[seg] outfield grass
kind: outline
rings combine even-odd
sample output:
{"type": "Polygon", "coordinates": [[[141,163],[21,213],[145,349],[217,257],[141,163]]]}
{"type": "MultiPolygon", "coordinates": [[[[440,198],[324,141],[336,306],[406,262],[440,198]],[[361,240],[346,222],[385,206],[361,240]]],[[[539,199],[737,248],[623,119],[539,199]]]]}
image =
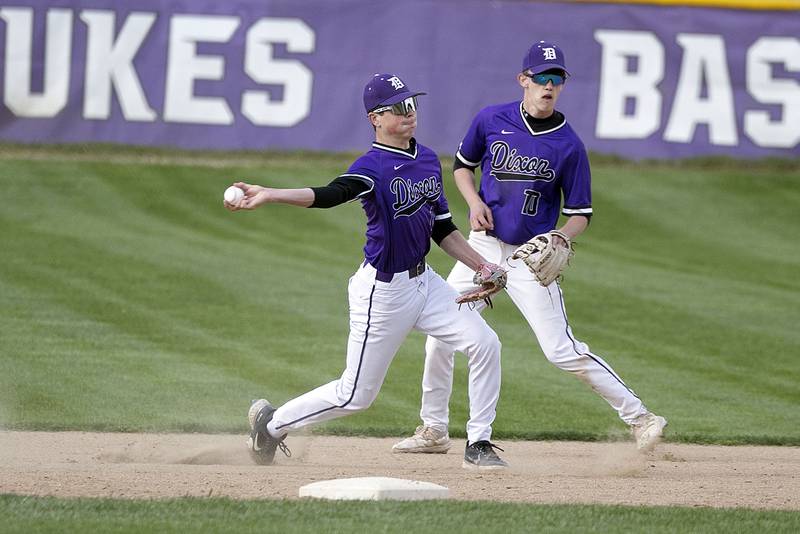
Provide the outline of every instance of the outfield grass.
{"type": "Polygon", "coordinates": [[[509,533],[523,532],[574,533],[580,532],[617,533],[636,531],[653,534],[681,532],[706,533],[734,532],[739,533],[795,533],[800,525],[800,513],[784,511],[762,511],[738,509],[708,509],[669,507],[642,507],[567,505],[550,506],[484,502],[480,503],[442,501],[413,502],[333,502],[307,500],[303,501],[238,501],[226,499],[187,499],[156,501],[135,501],[100,499],[59,499],[0,496],[0,513],[6,520],[2,530],[9,533],[84,532],[132,533],[145,532],[174,533],[194,532],[304,532],[349,533],[366,530],[371,533],[401,533],[425,531],[472,533],[500,532],[509,533]]]}
{"type": "MultiPolygon", "coordinates": [[[[221,193],[235,178],[288,187],[324,184],[348,167],[351,155],[177,154],[155,150],[3,147],[0,151],[0,296],[0,427],[22,429],[69,429],[242,432],[250,399],[263,396],[278,404],[338,376],[343,368],[348,319],[346,281],[361,259],[365,216],[357,202],[328,211],[272,206],[250,213],[231,214],[221,207],[221,193]]],[[[594,218],[589,230],[578,240],[577,253],[563,286],[574,332],[611,363],[653,410],[670,418],[668,440],[705,443],[800,444],[800,328],[800,248],[793,243],[800,232],[800,164],[635,164],[604,160],[594,162],[594,218]]],[[[547,363],[528,328],[506,297],[486,316],[503,340],[503,387],[495,429],[495,438],[614,439],[626,434],[615,413],[583,384],[547,363]]],[[[417,425],[424,338],[415,333],[400,350],[375,406],[363,414],[330,422],[320,432],[400,436],[417,425]]],[[[463,436],[467,409],[465,363],[459,358],[451,410],[451,435],[463,436]]],[[[467,228],[463,203],[450,183],[447,191],[459,227],[467,228]]],[[[453,261],[435,249],[429,261],[445,276],[453,261]]]]}

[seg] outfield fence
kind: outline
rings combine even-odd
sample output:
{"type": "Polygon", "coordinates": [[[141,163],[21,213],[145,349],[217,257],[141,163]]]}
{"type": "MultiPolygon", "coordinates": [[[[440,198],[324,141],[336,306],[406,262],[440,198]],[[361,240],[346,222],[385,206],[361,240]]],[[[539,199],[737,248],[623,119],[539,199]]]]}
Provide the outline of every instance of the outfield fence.
{"type": "Polygon", "coordinates": [[[515,78],[528,45],[539,39],[556,41],[565,51],[571,76],[559,104],[590,150],[632,158],[681,158],[708,155],[800,157],[800,16],[793,0],[775,0],[762,5],[783,7],[754,11],[752,0],[723,2],[749,9],[630,3],[448,0],[367,1],[363,0],[241,0],[235,3],[188,0],[141,0],[134,5],[114,0],[12,0],[0,6],[0,140],[27,143],[104,142],[197,149],[270,149],[359,150],[373,137],[360,100],[363,86],[374,72],[396,72],[413,88],[428,91],[421,104],[419,138],[443,154],[453,154],[473,115],[485,105],[519,99],[521,92],[515,78]]]}
{"type": "Polygon", "coordinates": [[[800,10],[800,0],[567,0],[573,2],[596,3],[639,4],[664,5],[675,6],[693,6],[726,8],[762,10],[800,10]]]}

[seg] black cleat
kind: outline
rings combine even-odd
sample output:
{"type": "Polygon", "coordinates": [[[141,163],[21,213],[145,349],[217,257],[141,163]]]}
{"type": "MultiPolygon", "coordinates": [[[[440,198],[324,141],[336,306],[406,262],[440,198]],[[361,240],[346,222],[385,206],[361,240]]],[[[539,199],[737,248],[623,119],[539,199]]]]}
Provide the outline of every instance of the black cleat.
{"type": "Polygon", "coordinates": [[[259,465],[272,465],[277,447],[288,457],[291,457],[291,452],[283,442],[284,438],[277,439],[271,436],[267,429],[267,425],[271,420],[276,409],[265,399],[258,399],[252,403],[248,415],[251,431],[247,444],[251,458],[259,465]]]}
{"type": "Polygon", "coordinates": [[[467,443],[465,450],[464,459],[462,465],[465,469],[478,470],[500,470],[508,468],[508,464],[495,453],[494,449],[504,450],[486,440],[482,440],[471,444],[467,443]]]}

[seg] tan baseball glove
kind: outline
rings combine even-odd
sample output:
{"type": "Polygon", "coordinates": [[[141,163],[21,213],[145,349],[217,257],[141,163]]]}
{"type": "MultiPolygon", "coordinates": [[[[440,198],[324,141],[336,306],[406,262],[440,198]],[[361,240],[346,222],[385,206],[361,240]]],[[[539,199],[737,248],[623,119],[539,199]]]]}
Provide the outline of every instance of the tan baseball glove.
{"type": "Polygon", "coordinates": [[[459,296],[456,300],[457,304],[471,303],[482,300],[491,308],[492,304],[490,297],[505,288],[507,281],[507,273],[504,269],[497,265],[488,263],[481,263],[473,278],[473,283],[478,286],[459,296]]]}
{"type": "Polygon", "coordinates": [[[573,246],[569,237],[560,231],[554,230],[547,233],[537,235],[516,249],[510,259],[522,259],[534,276],[542,286],[547,286],[560,277],[561,273],[566,267],[574,254],[573,246]],[[566,242],[567,246],[558,245],[554,243],[553,236],[559,236],[566,242]]]}

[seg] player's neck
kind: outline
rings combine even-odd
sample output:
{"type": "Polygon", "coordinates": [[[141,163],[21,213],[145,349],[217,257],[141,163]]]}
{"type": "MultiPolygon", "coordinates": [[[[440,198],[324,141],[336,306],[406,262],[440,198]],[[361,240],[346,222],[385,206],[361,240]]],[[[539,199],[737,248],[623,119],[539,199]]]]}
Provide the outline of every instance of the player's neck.
{"type": "Polygon", "coordinates": [[[386,134],[380,130],[376,130],[376,141],[381,144],[396,148],[399,148],[403,150],[408,150],[410,147],[410,141],[413,136],[395,136],[386,134]]]}
{"type": "Polygon", "coordinates": [[[547,119],[553,116],[555,112],[554,106],[546,108],[539,108],[532,103],[531,102],[523,101],[523,109],[527,115],[536,119],[547,119]]]}

